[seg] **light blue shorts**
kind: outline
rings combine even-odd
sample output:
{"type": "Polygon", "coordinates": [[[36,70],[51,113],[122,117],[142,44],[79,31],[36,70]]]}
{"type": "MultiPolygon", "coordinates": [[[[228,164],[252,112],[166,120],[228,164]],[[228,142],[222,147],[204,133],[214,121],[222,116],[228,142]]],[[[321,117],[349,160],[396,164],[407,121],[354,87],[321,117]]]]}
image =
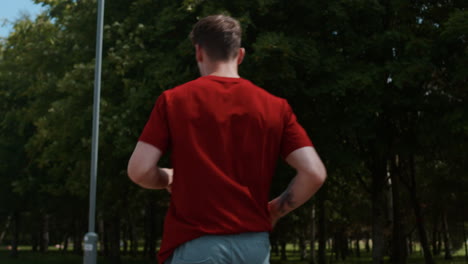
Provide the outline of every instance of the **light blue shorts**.
{"type": "Polygon", "coordinates": [[[231,235],[209,235],[201,237],[185,243],[178,247],[170,258],[164,264],[269,264],[270,250],[269,236],[267,232],[261,232],[259,233],[246,233],[231,235]]]}

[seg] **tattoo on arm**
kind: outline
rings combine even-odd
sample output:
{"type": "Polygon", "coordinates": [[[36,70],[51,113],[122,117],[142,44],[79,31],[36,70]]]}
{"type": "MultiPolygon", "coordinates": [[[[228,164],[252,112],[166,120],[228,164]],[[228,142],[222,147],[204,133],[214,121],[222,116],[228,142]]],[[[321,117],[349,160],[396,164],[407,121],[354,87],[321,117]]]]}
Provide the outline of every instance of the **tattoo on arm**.
{"type": "Polygon", "coordinates": [[[293,182],[294,184],[295,179],[293,179],[286,190],[282,193],[279,199],[279,211],[280,211],[282,215],[296,208],[297,204],[294,200],[294,194],[292,188],[293,182]]]}

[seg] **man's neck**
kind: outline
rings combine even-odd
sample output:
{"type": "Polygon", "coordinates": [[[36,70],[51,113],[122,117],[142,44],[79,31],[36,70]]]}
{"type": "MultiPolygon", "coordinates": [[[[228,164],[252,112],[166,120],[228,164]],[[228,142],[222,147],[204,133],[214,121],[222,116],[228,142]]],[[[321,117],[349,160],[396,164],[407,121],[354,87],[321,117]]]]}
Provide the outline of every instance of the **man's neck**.
{"type": "Polygon", "coordinates": [[[209,75],[223,77],[238,78],[240,77],[238,73],[238,66],[236,62],[234,61],[230,61],[228,62],[218,62],[208,63],[202,66],[204,66],[204,67],[201,71],[201,75],[204,76],[209,75]]]}

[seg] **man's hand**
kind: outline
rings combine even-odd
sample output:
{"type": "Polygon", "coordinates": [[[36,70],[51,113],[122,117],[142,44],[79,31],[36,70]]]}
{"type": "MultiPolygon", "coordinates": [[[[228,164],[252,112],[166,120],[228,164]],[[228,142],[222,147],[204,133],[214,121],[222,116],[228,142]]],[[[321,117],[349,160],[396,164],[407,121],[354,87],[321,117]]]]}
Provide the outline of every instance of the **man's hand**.
{"type": "Polygon", "coordinates": [[[286,159],[287,163],[297,170],[297,174],[291,181],[287,189],[278,197],[269,202],[268,206],[269,208],[272,225],[274,226],[279,219],[303,204],[315,194],[325,181],[326,175],[326,170],[314,148],[310,147],[303,147],[292,152],[286,159]]]}
{"type": "Polygon", "coordinates": [[[131,180],[144,188],[151,189],[165,189],[172,184],[173,170],[166,168],[162,169],[157,167],[157,164],[163,153],[156,147],[150,144],[140,141],[139,141],[136,146],[134,151],[129,161],[128,168],[128,175],[131,180]]]}
{"type": "Polygon", "coordinates": [[[279,219],[282,217],[281,213],[279,212],[277,203],[275,201],[277,200],[273,200],[268,203],[268,207],[270,215],[270,219],[272,224],[272,228],[274,228],[279,219]]]}
{"type": "Polygon", "coordinates": [[[160,173],[166,175],[168,179],[168,184],[166,188],[165,189],[170,193],[172,193],[172,189],[173,175],[173,169],[171,168],[160,168],[160,173]]]}

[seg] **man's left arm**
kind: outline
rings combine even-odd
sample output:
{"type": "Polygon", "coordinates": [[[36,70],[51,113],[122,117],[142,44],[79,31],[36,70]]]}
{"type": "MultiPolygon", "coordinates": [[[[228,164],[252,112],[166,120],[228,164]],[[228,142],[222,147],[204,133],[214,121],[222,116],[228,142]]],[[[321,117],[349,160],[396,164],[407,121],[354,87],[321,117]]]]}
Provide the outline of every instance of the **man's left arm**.
{"type": "Polygon", "coordinates": [[[151,189],[168,189],[170,192],[170,188],[173,178],[173,169],[163,168],[159,168],[157,164],[162,155],[162,151],[156,147],[143,141],[139,141],[136,146],[134,151],[129,161],[127,171],[129,178],[134,182],[144,188],[151,189]]]}

